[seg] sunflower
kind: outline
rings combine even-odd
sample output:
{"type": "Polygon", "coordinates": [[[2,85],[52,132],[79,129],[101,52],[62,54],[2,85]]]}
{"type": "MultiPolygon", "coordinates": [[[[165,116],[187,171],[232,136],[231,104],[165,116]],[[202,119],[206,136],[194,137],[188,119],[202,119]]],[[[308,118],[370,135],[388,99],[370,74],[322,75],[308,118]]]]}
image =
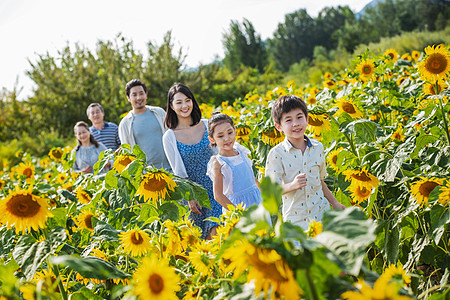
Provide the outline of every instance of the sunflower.
{"type": "Polygon", "coordinates": [[[327,161],[329,166],[334,170],[337,172],[339,172],[339,168],[337,165],[337,161],[339,153],[343,150],[343,148],[339,148],[332,151],[330,151],[327,157],[327,161]]]}
{"type": "Polygon", "coordinates": [[[264,298],[268,298],[268,293],[270,289],[272,290],[271,299],[275,299],[276,294],[287,299],[300,299],[301,290],[296,281],[293,272],[289,266],[274,249],[268,249],[256,246],[247,242],[238,241],[235,246],[227,249],[222,257],[230,260],[230,268],[234,269],[235,273],[233,278],[242,273],[245,269],[249,269],[247,277],[247,282],[254,281],[255,287],[255,293],[257,297],[261,291],[264,291],[264,298]]]}
{"type": "Polygon", "coordinates": [[[0,192],[6,185],[6,181],[1,179],[0,180],[0,192]]]}
{"type": "Polygon", "coordinates": [[[35,170],[35,169],[32,163],[30,162],[26,163],[22,163],[18,166],[15,168],[15,172],[19,175],[19,177],[25,176],[23,177],[28,181],[32,180],[34,178],[35,170]]]}
{"type": "Polygon", "coordinates": [[[360,185],[350,185],[350,186],[348,189],[348,190],[351,194],[352,200],[352,204],[357,203],[361,203],[367,200],[370,196],[372,192],[372,188],[361,187],[360,185]]]}
{"type": "Polygon", "coordinates": [[[75,193],[76,197],[81,204],[86,204],[90,203],[91,199],[91,195],[84,190],[83,190],[82,186],[78,186],[75,191],[75,193]]]}
{"type": "Polygon", "coordinates": [[[64,152],[63,151],[61,148],[53,148],[48,152],[49,157],[55,161],[60,161],[62,157],[64,152]]]}
{"type": "Polygon", "coordinates": [[[398,58],[398,54],[396,50],[391,48],[392,49],[387,49],[384,53],[383,55],[390,58],[387,59],[391,61],[394,63],[396,62],[398,58]]]}
{"type": "Polygon", "coordinates": [[[402,132],[402,129],[400,125],[395,132],[389,137],[394,140],[404,141],[405,137],[402,132]]]}
{"type": "Polygon", "coordinates": [[[385,269],[382,276],[386,277],[384,278],[390,280],[393,278],[396,279],[398,276],[398,279],[401,279],[405,286],[410,284],[411,282],[411,278],[408,274],[407,276],[405,269],[404,271],[401,267],[396,267],[396,266],[392,264],[385,269]]]}
{"type": "Polygon", "coordinates": [[[439,94],[449,86],[443,81],[437,81],[433,84],[428,82],[424,84],[423,93],[426,95],[435,95],[439,94]]]}
{"type": "Polygon", "coordinates": [[[218,251],[218,248],[216,244],[205,240],[201,240],[201,241],[192,247],[192,251],[189,254],[189,260],[197,271],[201,273],[204,276],[211,274],[210,270],[214,265],[216,256],[218,251]]]}
{"type": "Polygon", "coordinates": [[[309,223],[308,227],[309,227],[307,232],[308,236],[313,237],[317,236],[318,234],[322,233],[323,229],[323,226],[321,221],[317,222],[314,220],[313,220],[309,223]]]}
{"type": "Polygon", "coordinates": [[[95,213],[94,213],[89,210],[85,210],[79,215],[75,218],[75,221],[77,225],[80,229],[87,229],[90,231],[94,231],[93,220],[94,219],[91,219],[96,217],[95,213]]]}
{"type": "Polygon", "coordinates": [[[126,253],[130,253],[131,256],[141,256],[146,255],[148,251],[152,249],[152,246],[150,242],[150,238],[148,234],[144,231],[139,229],[133,229],[125,232],[119,233],[119,237],[121,245],[126,253]]]}
{"type": "Polygon", "coordinates": [[[335,81],[333,80],[325,80],[323,84],[323,86],[329,89],[333,89],[337,86],[335,81]]]}
{"type": "Polygon", "coordinates": [[[43,158],[39,161],[39,165],[43,168],[47,168],[50,164],[51,163],[51,159],[47,157],[44,158],[43,158]]]}
{"type": "Polygon", "coordinates": [[[201,232],[199,228],[194,226],[190,220],[187,220],[185,225],[180,227],[181,237],[181,242],[183,246],[184,249],[187,249],[191,247],[196,244],[200,240],[201,232]]]}
{"type": "Polygon", "coordinates": [[[180,290],[179,283],[180,279],[173,268],[169,266],[167,261],[165,260],[158,261],[156,257],[150,257],[152,258],[144,257],[142,264],[133,275],[133,279],[135,283],[134,293],[141,299],[168,300],[172,299],[177,300],[178,298],[175,292],[180,290]]]}
{"type": "Polygon", "coordinates": [[[333,76],[330,72],[325,72],[325,74],[323,76],[324,79],[327,80],[331,79],[333,76]]]}
{"type": "Polygon", "coordinates": [[[142,176],[142,180],[137,191],[136,190],[136,195],[141,195],[146,202],[151,200],[156,201],[160,199],[164,200],[169,190],[173,191],[177,185],[166,171],[157,169],[151,170],[146,174],[142,176]]]}
{"type": "Polygon", "coordinates": [[[330,130],[331,128],[331,124],[329,120],[327,119],[325,115],[321,114],[317,114],[309,113],[308,116],[309,116],[308,123],[311,132],[315,135],[320,135],[323,129],[324,130],[330,130]]]}
{"type": "Polygon", "coordinates": [[[450,201],[450,182],[448,182],[445,186],[441,188],[441,192],[438,199],[439,203],[443,205],[443,206],[448,205],[449,205],[450,201]]]}
{"type": "Polygon", "coordinates": [[[316,99],[315,95],[310,95],[307,99],[307,103],[311,105],[315,105],[317,103],[317,99],[316,99]]]}
{"type": "Polygon", "coordinates": [[[362,117],[362,113],[361,112],[358,108],[351,100],[347,100],[343,98],[339,98],[336,104],[336,105],[339,109],[337,112],[338,115],[342,114],[344,112],[348,113],[351,117],[355,118],[362,117]]]}
{"type": "Polygon", "coordinates": [[[113,169],[117,171],[118,173],[122,173],[122,172],[129,164],[135,160],[137,159],[133,156],[125,154],[121,154],[123,155],[119,155],[115,160],[113,164],[113,169]]]}
{"type": "Polygon", "coordinates": [[[356,282],[354,286],[358,288],[359,292],[355,291],[346,291],[341,295],[341,299],[355,300],[370,299],[379,299],[402,300],[410,300],[414,299],[407,296],[398,295],[399,290],[401,289],[401,285],[396,282],[391,283],[387,280],[381,275],[375,282],[372,289],[364,280],[361,279],[356,282]]]}
{"type": "Polygon", "coordinates": [[[412,61],[412,57],[407,53],[403,54],[401,57],[401,59],[406,60],[411,62],[412,61]]]}
{"type": "Polygon", "coordinates": [[[413,196],[419,205],[423,206],[427,206],[429,196],[432,191],[438,186],[442,185],[443,183],[443,179],[439,179],[434,177],[428,179],[428,178],[423,177],[419,176],[420,180],[417,181],[412,184],[411,188],[411,192],[413,196]]]}
{"type": "Polygon", "coordinates": [[[408,76],[403,76],[399,78],[398,78],[396,82],[397,86],[401,86],[406,79],[408,79],[408,76]]]}
{"type": "Polygon", "coordinates": [[[434,82],[443,79],[447,77],[450,70],[450,53],[443,44],[436,46],[429,46],[425,48],[426,57],[423,61],[419,63],[419,71],[421,78],[425,81],[429,81],[434,82]]]}
{"type": "Polygon", "coordinates": [[[60,173],[58,174],[57,174],[56,178],[56,182],[62,184],[66,182],[66,180],[70,177],[65,173],[60,173]]]}
{"type": "Polygon", "coordinates": [[[178,226],[175,225],[172,220],[169,219],[164,222],[164,226],[167,230],[167,241],[166,252],[174,256],[179,255],[183,253],[183,247],[181,242],[181,238],[180,234],[178,230],[178,226]]]}
{"type": "Polygon", "coordinates": [[[347,170],[342,173],[342,174],[346,176],[345,180],[347,181],[351,181],[351,185],[354,186],[359,186],[359,187],[368,189],[377,188],[379,181],[376,177],[369,173],[366,169],[366,167],[365,167],[361,170],[347,170]]]}
{"type": "Polygon", "coordinates": [[[415,50],[413,52],[412,50],[411,56],[413,60],[417,62],[420,57],[420,52],[419,52],[415,50]]]}
{"type": "Polygon", "coordinates": [[[369,59],[365,60],[362,60],[358,66],[356,67],[356,71],[359,72],[360,76],[359,77],[362,81],[366,82],[370,80],[373,76],[375,73],[375,67],[373,61],[369,59]]]}
{"type": "Polygon", "coordinates": [[[266,144],[271,145],[269,146],[274,146],[283,141],[284,139],[284,135],[274,127],[270,127],[269,129],[263,129],[261,135],[261,140],[266,144]]]}
{"type": "Polygon", "coordinates": [[[26,190],[22,190],[16,185],[16,191],[10,191],[8,196],[0,200],[0,211],[2,212],[0,215],[0,223],[6,224],[11,227],[15,227],[16,234],[21,231],[24,233],[26,229],[31,230],[31,228],[37,231],[41,228],[45,228],[45,223],[48,217],[53,217],[53,214],[49,210],[47,201],[43,198],[32,194],[32,187],[26,190]]]}
{"type": "Polygon", "coordinates": [[[251,132],[251,128],[247,125],[238,125],[234,128],[236,128],[236,139],[244,141],[248,141],[249,139],[249,135],[251,132]]]}
{"type": "Polygon", "coordinates": [[[86,278],[81,275],[82,274],[77,273],[75,277],[76,280],[84,284],[85,285],[87,285],[91,283],[99,285],[106,282],[106,280],[101,280],[94,278],[86,278]]]}
{"type": "Polygon", "coordinates": [[[91,255],[104,260],[106,261],[108,260],[106,255],[102,250],[95,248],[90,252],[91,255]]]}

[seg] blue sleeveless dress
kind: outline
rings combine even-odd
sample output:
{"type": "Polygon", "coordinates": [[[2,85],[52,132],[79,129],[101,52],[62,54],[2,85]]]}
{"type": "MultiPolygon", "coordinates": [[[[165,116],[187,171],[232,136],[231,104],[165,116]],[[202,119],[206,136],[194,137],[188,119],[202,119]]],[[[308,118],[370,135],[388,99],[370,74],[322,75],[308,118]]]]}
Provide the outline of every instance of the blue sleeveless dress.
{"type": "MultiPolygon", "coordinates": [[[[239,164],[235,166],[230,162],[228,158],[220,155],[220,157],[231,169],[233,178],[232,183],[233,189],[233,193],[229,195],[226,195],[233,204],[236,205],[243,203],[246,208],[248,208],[253,205],[259,205],[262,201],[262,197],[261,192],[255,182],[255,177],[253,173],[251,165],[247,161],[245,156],[238,148],[237,150],[243,161],[239,164]]],[[[225,211],[225,208],[222,209],[225,211]]]]}
{"type": "Polygon", "coordinates": [[[219,218],[222,213],[222,206],[214,199],[213,188],[213,184],[211,180],[207,175],[207,165],[213,153],[208,138],[206,127],[203,138],[199,143],[192,145],[186,145],[177,141],[177,147],[185,166],[189,180],[193,181],[203,186],[207,191],[210,201],[211,209],[203,207],[200,209],[201,215],[191,212],[189,218],[193,223],[195,225],[201,228],[202,232],[201,238],[205,239],[208,237],[209,231],[212,227],[220,225],[214,222],[204,220],[205,218],[214,217],[219,218]]]}

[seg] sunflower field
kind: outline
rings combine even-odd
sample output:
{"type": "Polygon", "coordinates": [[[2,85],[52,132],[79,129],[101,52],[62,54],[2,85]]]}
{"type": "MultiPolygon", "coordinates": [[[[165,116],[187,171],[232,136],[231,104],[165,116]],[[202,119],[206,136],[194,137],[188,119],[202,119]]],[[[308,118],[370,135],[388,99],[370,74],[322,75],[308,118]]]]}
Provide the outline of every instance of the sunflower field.
{"type": "Polygon", "coordinates": [[[234,118],[239,142],[250,149],[255,171],[259,178],[264,201],[260,206],[246,209],[237,206],[221,217],[218,233],[212,240],[200,240],[200,232],[186,217],[187,209],[181,199],[197,199],[202,206],[208,206],[209,201],[205,190],[197,184],[145,165],[145,154],[136,146],[123,145],[118,152],[105,151],[94,168],[97,172],[108,160],[114,159],[113,169],[105,174],[81,175],[71,170],[70,148],[53,148],[47,157],[37,158],[25,153],[16,153],[22,163],[0,171],[0,299],[364,299],[450,299],[450,247],[450,136],[449,132],[450,108],[449,98],[450,48],[444,45],[432,45],[420,52],[400,53],[391,48],[380,54],[366,52],[356,57],[344,72],[338,74],[324,73],[322,86],[297,87],[293,81],[268,91],[250,91],[245,98],[216,107],[200,105],[205,118],[218,109],[234,118]],[[264,176],[265,159],[270,149],[285,138],[275,128],[270,116],[270,102],[285,94],[294,94],[306,100],[309,110],[309,136],[321,141],[326,148],[328,175],[326,182],[336,197],[347,209],[327,212],[322,222],[312,222],[308,231],[281,220],[281,188],[264,176]],[[272,215],[272,226],[266,222],[267,211],[272,215]]]}

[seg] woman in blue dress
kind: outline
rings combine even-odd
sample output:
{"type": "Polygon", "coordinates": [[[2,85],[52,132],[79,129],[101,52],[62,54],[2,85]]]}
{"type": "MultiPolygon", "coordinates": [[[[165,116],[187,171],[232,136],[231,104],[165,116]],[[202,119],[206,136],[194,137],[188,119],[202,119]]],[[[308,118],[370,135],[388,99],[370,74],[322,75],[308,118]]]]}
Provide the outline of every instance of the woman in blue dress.
{"type": "Polygon", "coordinates": [[[191,212],[189,217],[195,225],[201,228],[203,239],[210,238],[216,234],[216,228],[219,224],[209,221],[205,221],[206,218],[213,217],[219,218],[222,212],[221,205],[215,201],[213,191],[213,185],[211,180],[207,175],[207,165],[213,153],[208,137],[207,126],[207,119],[201,119],[201,112],[198,104],[193,94],[189,88],[182,84],[174,84],[168,91],[167,107],[165,123],[169,130],[163,135],[163,145],[168,160],[175,175],[191,180],[201,185],[207,190],[211,205],[211,209],[204,207],[200,207],[199,203],[195,200],[187,201],[191,212]]]}

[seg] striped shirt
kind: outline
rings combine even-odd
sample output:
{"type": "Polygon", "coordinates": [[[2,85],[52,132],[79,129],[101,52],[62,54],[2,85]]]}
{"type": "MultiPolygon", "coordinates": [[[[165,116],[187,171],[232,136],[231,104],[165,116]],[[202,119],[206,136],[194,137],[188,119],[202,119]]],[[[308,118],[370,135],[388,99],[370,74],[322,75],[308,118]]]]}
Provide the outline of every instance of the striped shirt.
{"type": "Polygon", "coordinates": [[[103,143],[106,147],[115,151],[121,144],[119,137],[118,130],[118,126],[115,124],[111,122],[104,122],[104,127],[100,130],[96,129],[93,125],[90,128],[91,133],[97,141],[103,143]]]}

